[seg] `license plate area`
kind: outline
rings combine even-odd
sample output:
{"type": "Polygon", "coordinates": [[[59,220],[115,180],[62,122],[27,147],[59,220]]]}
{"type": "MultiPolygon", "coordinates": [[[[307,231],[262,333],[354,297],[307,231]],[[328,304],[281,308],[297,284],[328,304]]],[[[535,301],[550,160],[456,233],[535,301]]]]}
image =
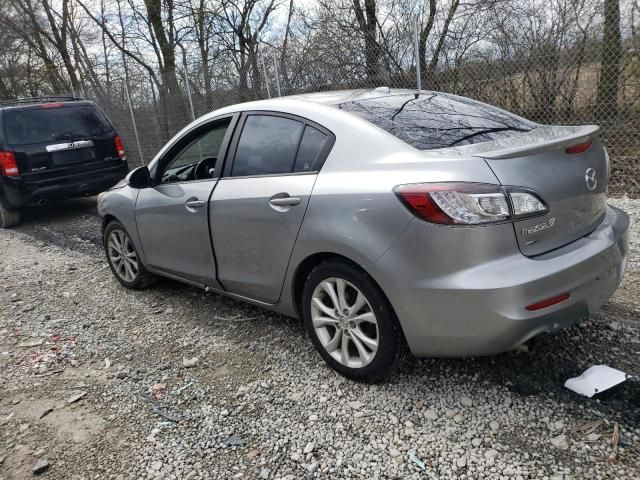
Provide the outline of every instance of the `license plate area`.
{"type": "Polygon", "coordinates": [[[68,150],[64,150],[50,153],[53,165],[66,165],[95,160],[95,152],[94,148],[79,148],[81,149],[68,150]]]}

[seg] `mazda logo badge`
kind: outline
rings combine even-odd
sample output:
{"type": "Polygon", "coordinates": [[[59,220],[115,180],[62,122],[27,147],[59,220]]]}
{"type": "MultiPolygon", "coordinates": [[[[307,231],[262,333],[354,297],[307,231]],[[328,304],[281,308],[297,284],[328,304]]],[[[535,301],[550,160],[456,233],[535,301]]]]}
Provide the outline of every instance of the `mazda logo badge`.
{"type": "Polygon", "coordinates": [[[592,168],[588,168],[585,173],[585,179],[588,190],[592,191],[596,189],[597,185],[596,171],[592,168]]]}

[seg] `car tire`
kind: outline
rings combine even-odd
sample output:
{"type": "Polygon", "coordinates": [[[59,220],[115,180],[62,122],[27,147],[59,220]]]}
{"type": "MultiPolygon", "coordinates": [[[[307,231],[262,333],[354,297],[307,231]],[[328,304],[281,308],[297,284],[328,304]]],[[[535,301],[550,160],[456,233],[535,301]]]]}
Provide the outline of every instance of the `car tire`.
{"type": "Polygon", "coordinates": [[[344,261],[336,260],[328,260],[315,267],[307,277],[304,288],[302,302],[302,311],[305,328],[315,347],[322,357],[331,367],[344,376],[353,380],[374,383],[387,377],[398,369],[406,353],[406,341],[391,305],[382,291],[368,274],[344,261]]]}
{"type": "Polygon", "coordinates": [[[0,227],[5,228],[9,228],[15,226],[19,224],[21,220],[21,213],[17,210],[8,210],[4,202],[0,200],[0,227]]]}
{"type": "Polygon", "coordinates": [[[107,260],[112,271],[117,280],[124,286],[130,289],[143,289],[148,287],[157,281],[157,276],[147,271],[143,264],[133,243],[128,233],[121,223],[114,220],[109,223],[105,229],[103,239],[103,243],[107,260]]]}

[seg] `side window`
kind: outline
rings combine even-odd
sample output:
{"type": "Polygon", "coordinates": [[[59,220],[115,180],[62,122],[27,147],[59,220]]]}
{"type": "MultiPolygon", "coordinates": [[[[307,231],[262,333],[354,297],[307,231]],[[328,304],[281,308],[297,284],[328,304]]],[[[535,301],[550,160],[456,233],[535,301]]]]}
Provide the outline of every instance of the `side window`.
{"type": "Polygon", "coordinates": [[[218,158],[222,144],[231,120],[226,120],[223,122],[217,123],[213,126],[194,138],[181,150],[177,153],[169,163],[165,166],[161,176],[161,183],[171,183],[207,179],[215,176],[218,158]]]}
{"type": "Polygon", "coordinates": [[[249,115],[246,120],[237,147],[231,175],[237,176],[262,175],[292,173],[296,159],[296,154],[304,128],[304,123],[287,118],[267,115],[249,115]]]}
{"type": "Polygon", "coordinates": [[[304,133],[298,151],[294,169],[295,172],[306,172],[316,169],[316,163],[329,139],[328,135],[325,134],[313,127],[306,125],[304,133]]]}

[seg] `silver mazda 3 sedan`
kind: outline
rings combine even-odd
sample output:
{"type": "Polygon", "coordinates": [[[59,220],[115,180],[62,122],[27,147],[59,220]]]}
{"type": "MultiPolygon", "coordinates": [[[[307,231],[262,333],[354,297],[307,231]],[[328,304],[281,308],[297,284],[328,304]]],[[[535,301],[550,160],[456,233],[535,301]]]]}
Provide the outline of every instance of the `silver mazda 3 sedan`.
{"type": "Polygon", "coordinates": [[[491,354],[512,349],[536,335],[567,326],[593,313],[611,296],[621,281],[627,258],[628,215],[606,203],[609,163],[596,126],[544,126],[471,99],[429,91],[383,89],[327,92],[233,105],[210,113],[184,128],[159,152],[149,166],[136,169],[124,181],[99,197],[106,257],[117,280],[129,289],[149,286],[159,274],[302,319],[316,349],[330,366],[351,379],[377,381],[395,370],[407,348],[416,356],[462,356],[491,354]]]}

